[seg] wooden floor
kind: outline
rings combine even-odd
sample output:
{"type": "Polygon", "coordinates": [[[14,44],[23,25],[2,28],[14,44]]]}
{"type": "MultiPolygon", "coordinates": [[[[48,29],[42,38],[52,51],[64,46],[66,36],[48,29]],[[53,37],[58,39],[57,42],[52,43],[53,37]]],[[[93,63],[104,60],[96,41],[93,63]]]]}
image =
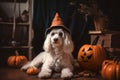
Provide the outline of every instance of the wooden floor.
{"type": "MultiPolygon", "coordinates": [[[[19,69],[8,67],[0,67],[0,80],[45,80],[45,79],[41,79],[36,76],[38,75],[28,75],[24,72],[23,72],[19,69]]],[[[97,75],[94,77],[87,78],[83,77],[79,77],[70,79],[71,80],[102,80],[101,76],[99,75],[97,75]]],[[[64,80],[60,78],[49,78],[51,79],[46,79],[48,80],[64,80]]],[[[67,78],[67,80],[68,80],[68,79],[67,78]]]]}

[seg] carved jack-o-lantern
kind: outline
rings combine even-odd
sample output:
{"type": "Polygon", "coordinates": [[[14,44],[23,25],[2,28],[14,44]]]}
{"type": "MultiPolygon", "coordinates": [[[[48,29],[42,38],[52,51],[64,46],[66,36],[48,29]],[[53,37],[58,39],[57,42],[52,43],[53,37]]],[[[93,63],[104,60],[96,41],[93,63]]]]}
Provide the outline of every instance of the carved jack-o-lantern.
{"type": "Polygon", "coordinates": [[[78,53],[78,61],[81,67],[82,68],[86,70],[100,71],[99,70],[101,69],[101,65],[103,61],[104,61],[106,57],[104,49],[99,45],[93,45],[85,44],[87,45],[83,45],[80,49],[78,53]]]}
{"type": "Polygon", "coordinates": [[[82,51],[82,52],[81,56],[80,56],[83,61],[84,62],[88,62],[90,58],[91,59],[93,55],[93,52],[92,47],[90,47],[87,49],[83,48],[82,51]]]}

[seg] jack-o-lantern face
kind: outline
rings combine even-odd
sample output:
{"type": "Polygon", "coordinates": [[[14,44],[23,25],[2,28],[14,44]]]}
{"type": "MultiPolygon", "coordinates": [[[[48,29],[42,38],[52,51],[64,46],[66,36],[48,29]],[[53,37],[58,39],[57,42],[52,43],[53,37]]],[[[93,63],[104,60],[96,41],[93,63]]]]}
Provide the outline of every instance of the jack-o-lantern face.
{"type": "Polygon", "coordinates": [[[103,50],[102,46],[98,45],[93,45],[85,44],[87,45],[83,45],[80,49],[78,53],[78,61],[81,67],[85,68],[83,69],[91,70],[95,70],[95,71],[100,69],[101,67],[101,65],[104,59],[105,60],[106,59],[106,55],[104,49],[103,50]]]}
{"type": "Polygon", "coordinates": [[[90,48],[83,48],[80,56],[82,61],[84,62],[88,62],[89,60],[90,59],[91,59],[93,55],[93,51],[92,47],[88,47],[90,48]]]}

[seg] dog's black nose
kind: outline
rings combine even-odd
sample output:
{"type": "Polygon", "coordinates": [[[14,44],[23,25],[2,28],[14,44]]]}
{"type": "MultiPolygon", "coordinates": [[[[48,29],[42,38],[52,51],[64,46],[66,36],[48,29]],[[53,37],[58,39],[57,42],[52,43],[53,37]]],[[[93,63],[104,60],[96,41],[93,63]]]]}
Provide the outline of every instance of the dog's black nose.
{"type": "Polygon", "coordinates": [[[55,42],[58,41],[58,38],[55,38],[54,40],[55,42]]]}

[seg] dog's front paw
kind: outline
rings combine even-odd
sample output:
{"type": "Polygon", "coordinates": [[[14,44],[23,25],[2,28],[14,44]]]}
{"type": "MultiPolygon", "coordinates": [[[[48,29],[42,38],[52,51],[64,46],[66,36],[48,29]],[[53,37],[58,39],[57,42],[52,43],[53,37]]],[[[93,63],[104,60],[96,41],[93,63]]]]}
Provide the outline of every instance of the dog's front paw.
{"type": "Polygon", "coordinates": [[[52,73],[47,72],[43,71],[45,72],[40,72],[38,75],[39,78],[50,78],[51,74],[52,73]]]}
{"type": "Polygon", "coordinates": [[[64,74],[64,72],[61,76],[61,78],[71,78],[73,75],[72,71],[71,73],[68,73],[64,74]]]}
{"type": "Polygon", "coordinates": [[[22,71],[26,71],[30,66],[30,62],[28,62],[28,63],[22,66],[21,69],[22,71]]]}
{"type": "Polygon", "coordinates": [[[74,75],[73,74],[69,69],[64,69],[63,71],[62,69],[61,78],[70,78],[74,75]]]}
{"type": "Polygon", "coordinates": [[[27,65],[21,67],[22,72],[23,71],[25,71],[29,68],[26,66],[27,65]]]}

